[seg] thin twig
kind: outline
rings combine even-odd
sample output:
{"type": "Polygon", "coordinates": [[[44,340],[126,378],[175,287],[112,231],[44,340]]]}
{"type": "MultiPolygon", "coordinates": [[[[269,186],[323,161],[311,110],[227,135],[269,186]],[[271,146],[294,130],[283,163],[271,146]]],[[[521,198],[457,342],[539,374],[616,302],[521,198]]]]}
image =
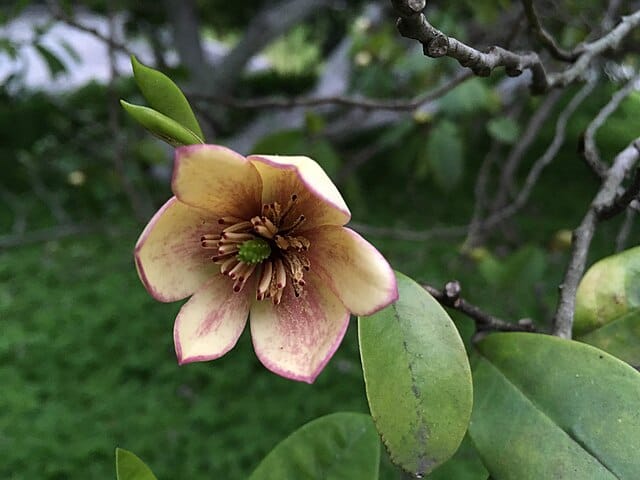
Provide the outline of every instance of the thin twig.
{"type": "Polygon", "coordinates": [[[572,66],[562,72],[550,75],[549,78],[549,84],[554,87],[564,87],[572,83],[583,76],[592,60],[609,49],[615,49],[629,33],[633,31],[640,23],[640,9],[634,13],[627,16],[623,16],[621,22],[613,29],[599,39],[583,45],[582,52],[580,56],[572,66]]]}
{"type": "Polygon", "coordinates": [[[492,166],[495,164],[500,152],[500,141],[493,140],[490,148],[483,160],[477,175],[474,190],[474,210],[468,228],[467,234],[463,244],[467,248],[471,248],[482,242],[481,238],[483,218],[488,202],[488,187],[492,166]]]}
{"type": "Polygon", "coordinates": [[[512,323],[499,318],[485,312],[479,307],[467,301],[460,296],[461,292],[461,287],[459,281],[451,281],[446,283],[442,291],[430,285],[422,285],[424,289],[436,299],[441,305],[458,311],[475,321],[477,331],[505,331],[536,332],[538,330],[530,320],[526,319],[517,323],[512,323]]]}
{"type": "Polygon", "coordinates": [[[616,238],[616,252],[621,252],[626,248],[627,242],[630,235],[636,219],[637,211],[630,208],[626,210],[625,218],[616,238]]]}
{"type": "Polygon", "coordinates": [[[522,0],[523,7],[531,30],[536,36],[540,42],[549,52],[554,58],[567,62],[574,62],[581,52],[581,49],[570,51],[564,49],[559,46],[556,41],[550,33],[546,31],[542,25],[536,11],[532,0],[522,0]]]}
{"type": "Polygon", "coordinates": [[[533,114],[519,139],[509,153],[501,172],[500,179],[490,211],[495,212],[504,207],[508,202],[508,197],[513,188],[514,178],[517,170],[527,151],[534,142],[540,132],[551,114],[555,106],[562,96],[563,92],[559,90],[550,93],[533,114]]]}
{"type": "Polygon", "coordinates": [[[97,29],[84,25],[68,14],[64,10],[57,1],[52,0],[45,2],[53,18],[61,21],[72,27],[89,34],[102,41],[113,49],[121,51],[131,56],[131,52],[125,44],[117,41],[110,35],[104,35],[97,29]]]}
{"type": "Polygon", "coordinates": [[[587,256],[599,219],[598,212],[609,207],[616,201],[618,190],[624,179],[633,168],[640,157],[640,151],[637,147],[636,142],[640,141],[640,137],[617,155],[611,166],[607,171],[600,188],[581,223],[574,232],[570,260],[562,283],[559,288],[560,292],[560,297],[553,321],[553,334],[565,338],[571,338],[577,288],[586,266],[587,256]]]}
{"type": "MultiPolygon", "coordinates": [[[[119,74],[117,69],[115,52],[116,48],[114,43],[110,42],[108,45],[108,53],[110,73],[109,81],[107,88],[108,127],[114,143],[113,148],[113,155],[112,159],[115,172],[120,182],[135,216],[137,220],[143,222],[149,218],[151,211],[150,205],[145,202],[139,191],[133,184],[125,169],[126,144],[125,146],[126,139],[123,134],[120,118],[121,115],[119,101],[119,96],[116,88],[116,84],[119,74]]],[[[109,9],[108,14],[108,20],[110,36],[112,39],[116,34],[116,28],[113,10],[109,9]]]]}
{"type": "Polygon", "coordinates": [[[418,231],[400,228],[381,227],[368,225],[356,222],[352,222],[348,225],[358,232],[380,238],[391,238],[401,240],[422,242],[439,238],[455,238],[465,235],[468,227],[466,225],[449,227],[436,227],[426,230],[418,231]]]}
{"type": "Polygon", "coordinates": [[[599,129],[604,123],[618,108],[624,99],[633,91],[637,88],[637,85],[640,81],[640,72],[629,80],[621,89],[616,92],[602,109],[598,113],[590,123],[584,133],[583,148],[583,153],[585,160],[590,167],[599,177],[603,177],[607,169],[606,164],[602,161],[595,139],[595,135],[599,129]]]}
{"type": "Polygon", "coordinates": [[[537,159],[533,164],[517,197],[506,207],[496,212],[486,219],[483,223],[483,228],[490,228],[512,216],[524,206],[528,200],[543,171],[557,155],[565,140],[566,128],[568,122],[572,115],[579,106],[595,88],[596,82],[589,82],[583,86],[577,94],[572,99],[558,118],[553,139],[542,156],[537,159]]]}
{"type": "Polygon", "coordinates": [[[347,96],[343,95],[319,97],[278,97],[274,96],[259,98],[243,99],[227,96],[216,96],[206,95],[195,92],[191,92],[186,95],[193,100],[216,104],[239,109],[289,109],[297,107],[310,107],[327,105],[331,104],[355,108],[400,111],[408,111],[413,110],[424,104],[437,99],[449,92],[465,81],[473,76],[471,72],[463,71],[454,77],[447,80],[433,90],[409,99],[392,100],[374,99],[358,96],[347,96]]]}

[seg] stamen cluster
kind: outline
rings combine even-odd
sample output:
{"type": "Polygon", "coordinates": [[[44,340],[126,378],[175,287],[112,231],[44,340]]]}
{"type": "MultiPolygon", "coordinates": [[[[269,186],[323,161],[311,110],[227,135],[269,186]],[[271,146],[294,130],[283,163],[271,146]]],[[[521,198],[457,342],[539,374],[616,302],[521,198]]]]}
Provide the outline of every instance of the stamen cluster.
{"type": "Polygon", "coordinates": [[[270,297],[274,305],[280,304],[285,287],[289,281],[296,297],[300,296],[305,285],[304,272],[310,270],[310,263],[305,253],[310,247],[309,239],[296,233],[306,220],[303,214],[293,219],[289,218],[297,200],[297,195],[293,194],[284,209],[278,202],[263,205],[261,214],[248,220],[230,216],[219,218],[218,223],[224,227],[219,234],[208,234],[201,237],[202,249],[214,251],[211,261],[220,265],[220,272],[234,280],[233,288],[234,292],[240,292],[252,274],[256,271],[256,299],[260,301],[270,297]]]}

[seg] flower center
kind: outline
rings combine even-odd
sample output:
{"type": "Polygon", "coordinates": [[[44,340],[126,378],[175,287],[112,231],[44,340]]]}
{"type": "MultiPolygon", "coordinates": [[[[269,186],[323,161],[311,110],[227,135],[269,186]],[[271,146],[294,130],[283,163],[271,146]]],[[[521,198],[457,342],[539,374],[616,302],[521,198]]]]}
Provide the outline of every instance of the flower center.
{"type": "Polygon", "coordinates": [[[217,221],[224,229],[218,234],[208,234],[201,237],[201,248],[214,254],[210,259],[220,266],[221,273],[235,280],[233,287],[234,292],[240,292],[247,281],[255,272],[257,280],[256,285],[256,300],[271,299],[275,305],[280,303],[285,287],[290,284],[296,297],[301,296],[305,283],[303,273],[311,268],[306,253],[311,243],[303,236],[297,234],[298,229],[305,221],[304,215],[293,217],[292,212],[297,200],[297,195],[293,194],[284,207],[278,202],[263,205],[261,215],[255,216],[248,220],[234,217],[223,217],[217,221]]]}
{"type": "Polygon", "coordinates": [[[239,261],[249,264],[257,264],[268,258],[271,253],[271,248],[266,240],[259,238],[254,238],[256,239],[247,240],[240,245],[237,257],[239,261]]]}

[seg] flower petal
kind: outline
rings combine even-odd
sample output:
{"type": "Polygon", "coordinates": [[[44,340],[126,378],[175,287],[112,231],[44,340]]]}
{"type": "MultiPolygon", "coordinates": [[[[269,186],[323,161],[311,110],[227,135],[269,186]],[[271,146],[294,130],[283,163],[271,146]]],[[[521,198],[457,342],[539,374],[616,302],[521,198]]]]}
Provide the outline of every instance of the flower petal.
{"type": "Polygon", "coordinates": [[[136,244],[134,256],[139,277],[150,294],[159,301],[169,302],[182,299],[192,294],[213,274],[219,271],[219,266],[213,264],[200,246],[200,237],[205,233],[209,233],[220,228],[216,220],[212,219],[210,213],[185,204],[172,197],[156,212],[143,231],[136,244]]]}
{"type": "Polygon", "coordinates": [[[274,306],[270,300],[255,301],[251,307],[250,324],[253,344],[256,354],[265,367],[277,374],[290,379],[312,383],[317,377],[337,349],[347,329],[350,314],[338,299],[312,271],[305,275],[306,284],[302,296],[296,299],[291,287],[286,287],[280,305],[274,306]]]}
{"type": "Polygon", "coordinates": [[[302,214],[306,217],[305,227],[309,228],[316,226],[328,224],[335,225],[344,225],[349,221],[351,216],[350,212],[337,188],[321,167],[312,159],[302,156],[286,156],[252,155],[247,158],[252,162],[259,172],[263,182],[262,203],[265,204],[276,201],[285,206],[294,193],[298,196],[292,217],[294,218],[302,214]]]}
{"type": "Polygon", "coordinates": [[[225,147],[213,145],[190,145],[176,149],[172,186],[173,192],[181,202],[210,211],[218,217],[231,216],[247,219],[259,213],[262,182],[256,169],[245,157],[225,147]]]}
{"type": "Polygon", "coordinates": [[[233,291],[233,281],[227,276],[218,273],[199,289],[188,302],[184,304],[177,316],[174,327],[174,340],[177,357],[180,364],[201,361],[213,360],[222,356],[234,347],[246,324],[250,306],[250,300],[251,288],[246,288],[237,293],[233,291]]]}
{"type": "Polygon", "coordinates": [[[356,315],[369,315],[387,306],[399,298],[395,275],[385,258],[369,243],[358,234],[349,228],[332,226],[324,226],[302,233],[311,243],[308,254],[312,269],[342,301],[349,310],[356,315]]]}

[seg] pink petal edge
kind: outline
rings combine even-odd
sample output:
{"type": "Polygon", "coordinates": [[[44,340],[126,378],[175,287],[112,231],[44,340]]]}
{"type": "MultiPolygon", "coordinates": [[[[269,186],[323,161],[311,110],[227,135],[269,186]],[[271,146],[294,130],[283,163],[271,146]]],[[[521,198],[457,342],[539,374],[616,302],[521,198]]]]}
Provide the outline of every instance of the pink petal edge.
{"type": "MultiPolygon", "coordinates": [[[[161,302],[168,303],[176,301],[191,295],[193,292],[185,295],[180,298],[168,297],[159,292],[151,283],[145,270],[144,264],[140,256],[141,249],[145,244],[149,236],[160,219],[169,208],[179,201],[176,196],[171,196],[156,212],[149,221],[136,242],[134,249],[134,263],[139,277],[145,288],[153,298],[161,302]]],[[[201,210],[190,206],[188,207],[196,211],[201,210]]]]}
{"type": "MultiPolygon", "coordinates": [[[[187,307],[188,301],[183,305],[178,315],[174,324],[173,333],[174,346],[179,366],[191,363],[214,360],[220,358],[234,348],[242,333],[246,327],[248,316],[250,301],[247,301],[247,311],[244,315],[244,319],[241,321],[242,325],[238,330],[237,335],[231,337],[228,344],[215,353],[208,355],[203,355],[183,356],[183,350],[182,343],[180,339],[179,328],[179,321],[180,313],[187,307]]],[[[236,293],[229,289],[229,299],[232,296],[240,296],[244,299],[248,299],[252,288],[243,290],[242,292],[236,293]]],[[[196,294],[202,291],[207,291],[213,282],[221,278],[218,278],[206,283],[196,294]]],[[[248,285],[251,287],[254,285],[248,285]]]]}
{"type": "Polygon", "coordinates": [[[345,216],[345,220],[342,225],[348,223],[351,219],[351,213],[346,204],[343,207],[334,203],[331,199],[327,198],[323,193],[315,188],[313,184],[309,183],[301,173],[296,165],[290,164],[282,164],[271,160],[259,154],[255,154],[247,157],[251,162],[254,158],[263,163],[278,169],[291,170],[296,172],[297,176],[304,185],[318,197],[337,210],[345,216]]]}
{"type": "Polygon", "coordinates": [[[308,376],[298,375],[285,370],[280,369],[269,361],[267,357],[263,357],[262,353],[256,346],[252,335],[252,342],[256,355],[264,367],[276,374],[285,378],[292,380],[304,382],[309,384],[313,384],[317,378],[324,369],[339,347],[347,331],[351,315],[347,312],[342,328],[337,337],[334,343],[323,360],[312,374],[308,376]]]}

